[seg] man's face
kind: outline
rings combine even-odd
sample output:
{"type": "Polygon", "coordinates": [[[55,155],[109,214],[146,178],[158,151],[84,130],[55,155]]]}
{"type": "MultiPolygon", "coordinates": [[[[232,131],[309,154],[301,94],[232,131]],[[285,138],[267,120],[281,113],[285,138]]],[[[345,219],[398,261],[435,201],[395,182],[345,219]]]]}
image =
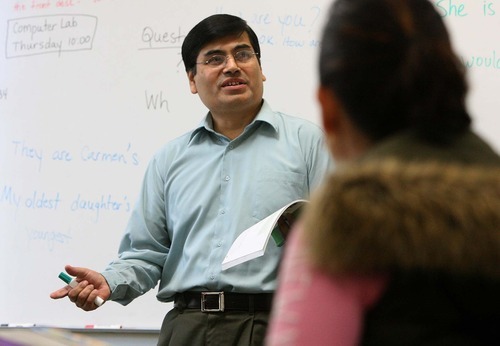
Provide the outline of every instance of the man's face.
{"type": "Polygon", "coordinates": [[[242,50],[253,50],[247,32],[240,36],[232,36],[220,39],[207,44],[201,49],[197,59],[196,75],[189,71],[188,75],[191,93],[198,93],[201,100],[213,115],[222,114],[238,113],[254,109],[260,106],[263,95],[263,83],[266,79],[256,56],[245,62],[239,62],[234,59],[233,55],[242,50]],[[223,64],[219,66],[206,65],[201,63],[211,58],[215,54],[221,54],[225,56],[229,56],[223,64]]]}

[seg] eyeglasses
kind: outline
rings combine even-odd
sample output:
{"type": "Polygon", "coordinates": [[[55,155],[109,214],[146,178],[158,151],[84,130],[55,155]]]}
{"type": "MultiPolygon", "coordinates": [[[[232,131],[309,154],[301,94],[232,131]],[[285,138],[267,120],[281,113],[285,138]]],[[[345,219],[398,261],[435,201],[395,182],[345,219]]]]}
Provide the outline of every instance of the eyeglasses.
{"type": "Polygon", "coordinates": [[[217,54],[213,55],[206,60],[201,62],[197,62],[197,64],[201,64],[208,65],[213,67],[217,67],[222,66],[226,64],[228,59],[232,56],[237,63],[242,64],[249,62],[253,57],[258,55],[259,53],[254,52],[251,50],[240,50],[235,53],[229,55],[217,54]]]}

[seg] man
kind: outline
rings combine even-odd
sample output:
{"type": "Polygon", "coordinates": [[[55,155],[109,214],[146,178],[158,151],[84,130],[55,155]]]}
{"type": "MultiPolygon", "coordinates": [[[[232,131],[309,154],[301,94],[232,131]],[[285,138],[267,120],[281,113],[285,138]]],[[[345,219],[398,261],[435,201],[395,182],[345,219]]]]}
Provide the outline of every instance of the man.
{"type": "Polygon", "coordinates": [[[274,112],[263,98],[263,83],[266,79],[261,69],[259,41],[253,30],[240,18],[229,15],[215,15],[205,19],[195,26],[186,37],[182,47],[182,54],[192,94],[197,94],[210,111],[199,127],[167,144],[156,153],[147,169],[138,203],[133,212],[119,250],[119,258],[101,273],[85,268],[66,267],[68,273],[77,277],[79,284],[75,289],[67,286],[50,294],[53,299],[67,297],[84,311],[98,308],[93,302],[97,296],[125,304],[159,284],[158,299],[164,302],[174,301],[174,309],[167,314],[162,326],[159,344],[193,345],[213,343],[219,345],[246,344],[258,345],[263,343],[276,280],[277,268],[282,249],[271,243],[262,257],[222,271],[221,264],[231,244],[241,232],[293,200],[306,198],[327,172],[331,163],[320,128],[304,120],[274,112]]]}

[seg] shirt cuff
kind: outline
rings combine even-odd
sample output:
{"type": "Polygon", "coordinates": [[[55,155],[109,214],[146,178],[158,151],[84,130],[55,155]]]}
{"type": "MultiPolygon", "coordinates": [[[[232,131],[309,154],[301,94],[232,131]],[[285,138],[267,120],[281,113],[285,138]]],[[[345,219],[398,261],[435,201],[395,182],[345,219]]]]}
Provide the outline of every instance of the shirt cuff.
{"type": "Polygon", "coordinates": [[[101,273],[106,280],[109,286],[111,291],[111,296],[110,294],[109,300],[118,301],[123,300],[125,297],[127,292],[128,286],[127,282],[121,277],[119,273],[109,271],[105,271],[101,273]]]}

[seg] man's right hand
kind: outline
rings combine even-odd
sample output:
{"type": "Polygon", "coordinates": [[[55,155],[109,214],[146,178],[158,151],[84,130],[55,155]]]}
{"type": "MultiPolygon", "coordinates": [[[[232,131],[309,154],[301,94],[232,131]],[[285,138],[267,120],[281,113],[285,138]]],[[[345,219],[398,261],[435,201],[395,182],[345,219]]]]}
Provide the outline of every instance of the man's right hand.
{"type": "Polygon", "coordinates": [[[53,299],[60,299],[67,296],[76,306],[86,311],[92,311],[99,307],[93,302],[97,296],[101,297],[105,302],[110,297],[111,293],[110,287],[102,274],[87,268],[77,267],[66,265],[65,269],[68,274],[75,277],[78,284],[77,286],[73,288],[68,285],[51,293],[50,296],[53,299]]]}

